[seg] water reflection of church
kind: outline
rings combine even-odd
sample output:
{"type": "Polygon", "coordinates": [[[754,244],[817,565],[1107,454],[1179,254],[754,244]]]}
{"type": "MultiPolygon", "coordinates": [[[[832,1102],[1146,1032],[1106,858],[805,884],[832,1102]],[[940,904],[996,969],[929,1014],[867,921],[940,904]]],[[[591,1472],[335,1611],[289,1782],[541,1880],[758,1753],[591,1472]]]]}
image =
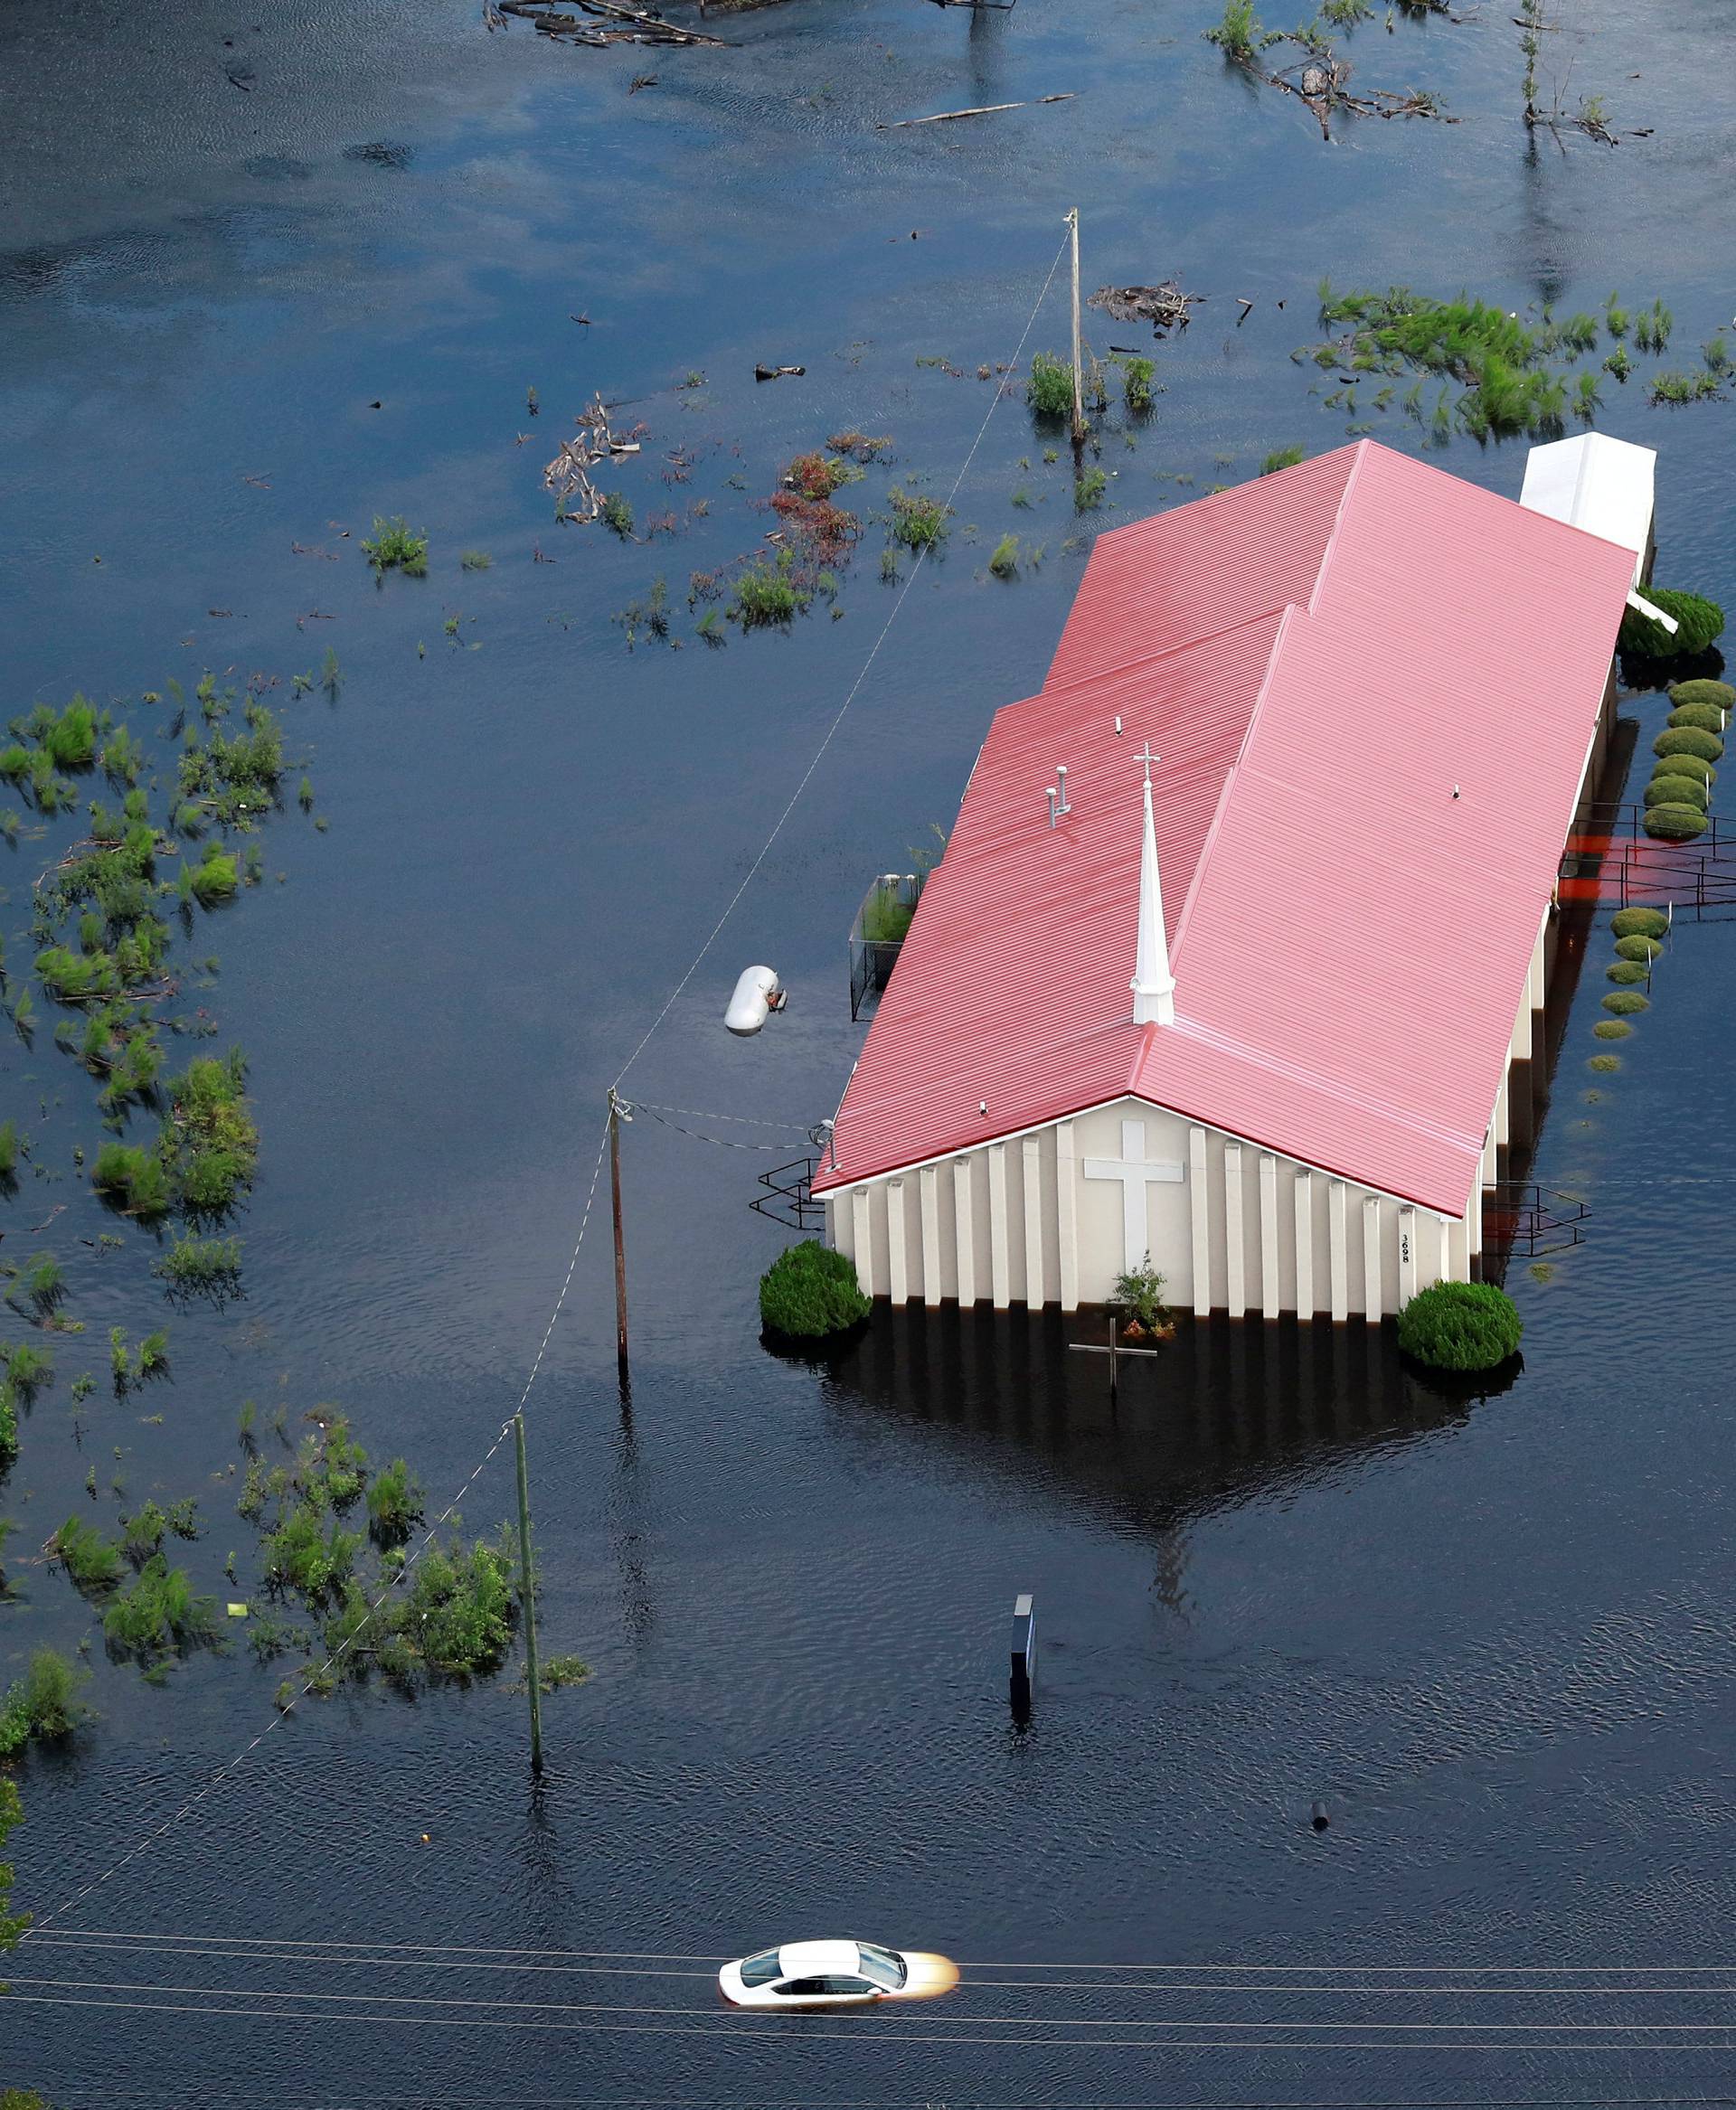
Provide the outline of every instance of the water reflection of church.
{"type": "Polygon", "coordinates": [[[1366,441],[1099,538],[1043,692],[997,713],[850,1081],[814,1190],[865,1288],[893,1304],[1074,1307],[1104,1300],[1119,1273],[1148,1258],[1195,1315],[1382,1317],[1429,1283],[1483,1270],[1484,1204],[1529,1137],[1543,1006],[1563,937],[1555,891],[1564,843],[1599,781],[1615,723],[1612,655],[1620,618],[1650,555],[1653,456],[1595,434],[1534,450],[1520,504],[1366,441]]]}

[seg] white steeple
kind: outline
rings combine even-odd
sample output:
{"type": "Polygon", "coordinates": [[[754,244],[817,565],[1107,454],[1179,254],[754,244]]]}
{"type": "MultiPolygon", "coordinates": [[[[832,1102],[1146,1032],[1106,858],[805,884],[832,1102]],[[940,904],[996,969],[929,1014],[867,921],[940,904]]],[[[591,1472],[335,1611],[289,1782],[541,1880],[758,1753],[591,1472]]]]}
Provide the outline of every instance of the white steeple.
{"type": "Polygon", "coordinates": [[[1149,743],[1137,758],[1144,762],[1143,824],[1136,972],[1131,983],[1134,1023],[1172,1025],[1175,1022],[1175,983],[1169,966],[1153,814],[1150,768],[1159,758],[1150,753],[1149,743]]]}

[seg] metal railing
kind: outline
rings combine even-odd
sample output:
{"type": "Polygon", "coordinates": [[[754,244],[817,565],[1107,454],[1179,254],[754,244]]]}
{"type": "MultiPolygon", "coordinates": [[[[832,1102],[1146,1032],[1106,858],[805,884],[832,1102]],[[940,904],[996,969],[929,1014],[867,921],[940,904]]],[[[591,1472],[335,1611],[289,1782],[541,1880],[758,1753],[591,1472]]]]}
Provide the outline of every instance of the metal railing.
{"type": "Polygon", "coordinates": [[[1582,1245],[1590,1213],[1588,1204],[1579,1198],[1525,1181],[1504,1181],[1484,1190],[1484,1245],[1509,1255],[1521,1254],[1531,1259],[1582,1245]]]}
{"type": "Polygon", "coordinates": [[[902,947],[903,935],[923,890],[927,873],[882,874],[868,890],[854,920],[849,937],[851,1017],[854,1022],[875,1005],[890,980],[902,947]],[[879,935],[888,929],[899,931],[897,936],[879,935]]]}
{"type": "Polygon", "coordinates": [[[800,1230],[817,1229],[824,1225],[825,1204],[812,1196],[811,1184],[820,1161],[816,1156],[807,1155],[759,1175],[759,1185],[768,1192],[750,1200],[750,1208],[771,1220],[800,1230]]]}

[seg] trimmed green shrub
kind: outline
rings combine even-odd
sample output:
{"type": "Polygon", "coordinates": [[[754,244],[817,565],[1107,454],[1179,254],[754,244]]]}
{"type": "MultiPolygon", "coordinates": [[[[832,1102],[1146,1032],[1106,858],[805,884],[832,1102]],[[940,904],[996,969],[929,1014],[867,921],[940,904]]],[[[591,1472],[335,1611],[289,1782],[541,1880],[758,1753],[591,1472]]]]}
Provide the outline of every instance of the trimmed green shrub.
{"type": "Polygon", "coordinates": [[[1652,619],[1629,608],[1624,616],[1618,641],[1621,650],[1645,657],[1664,659],[1694,655],[1707,649],[1722,635],[1726,621],[1721,606],[1694,594],[1647,587],[1644,597],[1662,611],[1675,617],[1679,627],[1673,636],[1652,619]]]}
{"type": "Polygon", "coordinates": [[[1404,1353],[1432,1368],[1462,1371],[1485,1371],[1504,1362],[1518,1350],[1524,1323],[1514,1303],[1501,1289],[1490,1284],[1442,1282],[1420,1291],[1405,1305],[1399,1316],[1399,1343],[1404,1353]]]}
{"type": "Polygon", "coordinates": [[[1643,817],[1643,825],[1647,835],[1655,839],[1676,842],[1691,841],[1703,833],[1708,824],[1707,815],[1697,807],[1686,805],[1665,804],[1646,808],[1643,817]]]}
{"type": "Polygon", "coordinates": [[[872,1303],[863,1293],[851,1260],[811,1239],[783,1251],[760,1280],[760,1297],[762,1323],[770,1333],[796,1339],[820,1338],[845,1331],[871,1314],[872,1303]]]}
{"type": "Polygon", "coordinates": [[[1621,1065],[1621,1058],[1614,1053],[1600,1053],[1589,1058],[1588,1068],[1603,1075],[1618,1070],[1621,1065]]]}
{"type": "Polygon", "coordinates": [[[1599,1021],[1592,1027],[1593,1035],[1600,1040],[1615,1040],[1623,1039],[1631,1035],[1632,1028],[1626,1021],[1609,1018],[1599,1021]]]}
{"type": "Polygon", "coordinates": [[[1696,679],[1671,685],[1667,692],[1673,707],[1683,707],[1692,704],[1705,704],[1725,711],[1736,709],[1736,686],[1718,680],[1696,679]]]}
{"type": "Polygon", "coordinates": [[[1618,959],[1606,968],[1607,978],[1617,984],[1627,985],[1648,980],[1648,968],[1641,963],[1624,959],[1618,959]]]}
{"type": "Polygon", "coordinates": [[[1667,729],[1657,736],[1653,744],[1654,754],[1660,757],[1682,755],[1697,757],[1710,764],[1718,762],[1723,756],[1723,744],[1717,735],[1694,728],[1667,729]]]}
{"type": "Polygon", "coordinates": [[[1666,773],[1694,777],[1711,787],[1717,780],[1718,770],[1701,756],[1679,752],[1656,758],[1654,764],[1654,774],[1666,773]]]}
{"type": "Polygon", "coordinates": [[[1670,804],[1688,805],[1704,812],[1709,803],[1709,789],[1701,779],[1674,773],[1665,762],[1660,764],[1659,769],[1646,788],[1644,803],[1647,807],[1670,804]]]}
{"type": "Polygon", "coordinates": [[[1714,705],[1700,702],[1692,702],[1676,706],[1670,711],[1666,722],[1669,729],[1678,729],[1684,726],[1694,727],[1722,737],[1725,725],[1725,712],[1714,705]]]}
{"type": "Polygon", "coordinates": [[[1646,936],[1635,934],[1618,938],[1615,947],[1618,956],[1624,959],[1645,963],[1656,958],[1662,951],[1661,944],[1656,939],[1646,936]]]}
{"type": "Polygon", "coordinates": [[[1635,1015],[1649,1008],[1649,999],[1633,989],[1612,991],[1602,998],[1602,1008],[1612,1015],[1618,1017],[1635,1015]]]}

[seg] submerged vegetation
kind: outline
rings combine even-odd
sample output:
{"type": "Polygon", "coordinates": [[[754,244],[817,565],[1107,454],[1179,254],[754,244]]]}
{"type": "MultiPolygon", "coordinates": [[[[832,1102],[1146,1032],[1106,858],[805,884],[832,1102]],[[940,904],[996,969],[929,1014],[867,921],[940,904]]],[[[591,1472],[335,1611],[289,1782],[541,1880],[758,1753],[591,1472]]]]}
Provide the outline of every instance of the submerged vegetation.
{"type": "Polygon", "coordinates": [[[420,577],[426,575],[429,539],[426,533],[410,530],[403,515],[388,518],[374,516],[373,539],[363,538],[360,545],[375,572],[382,577],[391,569],[401,570],[407,576],[420,577]]]}

